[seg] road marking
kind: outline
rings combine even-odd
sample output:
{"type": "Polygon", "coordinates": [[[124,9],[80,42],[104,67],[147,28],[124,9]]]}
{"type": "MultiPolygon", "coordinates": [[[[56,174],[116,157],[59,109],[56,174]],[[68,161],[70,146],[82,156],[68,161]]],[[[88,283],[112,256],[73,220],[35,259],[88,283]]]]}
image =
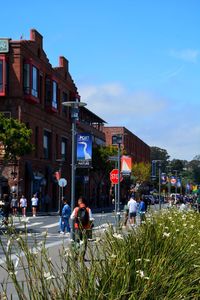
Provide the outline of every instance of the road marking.
{"type": "Polygon", "coordinates": [[[41,226],[41,228],[48,228],[59,227],[59,223],[57,221],[56,223],[48,224],[50,225],[41,226]]]}
{"type": "Polygon", "coordinates": [[[37,222],[30,224],[26,224],[19,226],[16,227],[18,228],[28,228],[39,225],[43,224],[43,222],[37,222]]]}

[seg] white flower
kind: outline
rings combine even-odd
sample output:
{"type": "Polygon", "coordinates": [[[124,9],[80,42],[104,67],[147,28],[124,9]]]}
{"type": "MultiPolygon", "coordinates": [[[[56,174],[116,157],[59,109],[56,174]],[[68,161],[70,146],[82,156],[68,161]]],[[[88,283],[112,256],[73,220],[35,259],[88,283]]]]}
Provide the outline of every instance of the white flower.
{"type": "Polygon", "coordinates": [[[179,232],[181,230],[177,229],[176,228],[176,232],[179,232]]]}
{"type": "Polygon", "coordinates": [[[139,276],[142,278],[146,276],[144,276],[144,271],[140,270],[137,270],[136,272],[138,275],[139,276]]]}
{"type": "Polygon", "coordinates": [[[123,236],[120,234],[114,233],[113,236],[115,238],[123,240],[123,236]]]}
{"type": "Polygon", "coordinates": [[[194,227],[194,225],[191,225],[190,228],[193,229],[194,227]]]}
{"type": "Polygon", "coordinates": [[[163,237],[169,237],[170,235],[170,233],[164,232],[163,235],[163,237]]]}
{"type": "Polygon", "coordinates": [[[111,256],[112,260],[113,259],[117,258],[117,255],[113,254],[111,256]]]}
{"type": "Polygon", "coordinates": [[[144,277],[144,279],[149,280],[149,277],[144,277]]]}
{"type": "Polygon", "coordinates": [[[199,268],[200,266],[200,265],[193,265],[194,268],[199,268]]]}
{"type": "Polygon", "coordinates": [[[141,258],[135,259],[136,263],[137,261],[140,262],[141,260],[141,258]]]}
{"type": "Polygon", "coordinates": [[[38,252],[35,248],[32,250],[32,254],[37,255],[38,253],[38,252]]]}
{"type": "Polygon", "coordinates": [[[101,240],[100,236],[99,238],[98,236],[95,240],[95,243],[99,243],[101,240]]]}
{"type": "Polygon", "coordinates": [[[150,259],[144,259],[144,261],[149,262],[150,262],[150,259]]]}
{"type": "Polygon", "coordinates": [[[50,274],[50,272],[44,272],[44,278],[47,280],[55,279],[55,276],[50,274]]]}

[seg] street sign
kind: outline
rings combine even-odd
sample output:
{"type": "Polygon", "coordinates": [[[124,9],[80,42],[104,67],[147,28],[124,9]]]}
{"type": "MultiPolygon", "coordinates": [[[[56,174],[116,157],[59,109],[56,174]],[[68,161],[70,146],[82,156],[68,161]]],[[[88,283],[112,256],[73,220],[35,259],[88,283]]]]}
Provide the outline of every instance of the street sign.
{"type": "MultiPolygon", "coordinates": [[[[118,184],[118,169],[113,169],[110,173],[110,181],[114,184],[118,184]]],[[[120,173],[120,183],[123,179],[123,177],[120,173]]]]}
{"type": "Polygon", "coordinates": [[[67,184],[67,180],[64,178],[60,178],[58,182],[59,186],[61,187],[65,187],[67,184]]]}

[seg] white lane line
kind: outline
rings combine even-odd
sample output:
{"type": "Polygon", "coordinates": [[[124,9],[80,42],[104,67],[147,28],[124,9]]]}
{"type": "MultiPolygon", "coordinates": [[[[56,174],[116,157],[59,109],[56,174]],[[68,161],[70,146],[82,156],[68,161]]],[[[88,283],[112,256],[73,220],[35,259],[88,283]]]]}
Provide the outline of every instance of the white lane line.
{"type": "MultiPolygon", "coordinates": [[[[49,243],[48,242],[45,246],[46,249],[47,247],[47,249],[55,246],[62,245],[64,243],[68,242],[67,244],[69,243],[69,239],[65,239],[64,241],[62,240],[57,241],[49,243]]],[[[25,256],[24,252],[20,252],[22,253],[18,256],[16,254],[12,254],[10,257],[11,260],[14,261],[12,260],[17,260],[16,265],[15,263],[16,267],[18,265],[18,261],[19,257],[23,257],[25,256]]],[[[6,261],[6,257],[4,256],[3,255],[0,259],[0,265],[4,264],[6,261]]],[[[34,249],[30,249],[30,251],[39,250],[38,248],[32,248],[34,249]]]]}
{"type": "Polygon", "coordinates": [[[37,222],[30,224],[26,224],[19,226],[16,227],[18,228],[28,228],[43,224],[43,222],[37,222]]]}
{"type": "Polygon", "coordinates": [[[56,223],[48,224],[50,225],[41,226],[41,228],[48,228],[59,227],[59,222],[57,221],[56,223]]]}

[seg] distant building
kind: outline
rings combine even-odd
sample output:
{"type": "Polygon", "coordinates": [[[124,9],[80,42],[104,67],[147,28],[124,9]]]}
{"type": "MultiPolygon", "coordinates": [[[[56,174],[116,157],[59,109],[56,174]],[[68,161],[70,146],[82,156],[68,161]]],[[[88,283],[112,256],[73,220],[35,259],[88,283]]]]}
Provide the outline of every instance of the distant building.
{"type": "MultiPolygon", "coordinates": [[[[28,199],[30,205],[30,199],[33,193],[38,193],[41,199],[48,193],[50,200],[49,207],[54,210],[58,209],[58,204],[59,190],[57,181],[54,175],[57,171],[61,170],[61,176],[67,179],[68,183],[64,190],[65,196],[70,200],[71,162],[71,124],[70,109],[62,106],[62,102],[80,100],[77,88],[69,72],[68,61],[65,57],[59,56],[59,67],[52,67],[43,48],[43,38],[41,34],[34,29],[30,30],[30,40],[20,40],[16,41],[9,39],[0,39],[0,112],[4,113],[7,117],[12,117],[18,119],[27,125],[33,132],[32,139],[35,149],[33,153],[22,158],[15,164],[11,162],[8,166],[4,167],[0,156],[0,196],[4,193],[11,192],[16,190],[19,195],[23,193],[28,199]]],[[[77,125],[78,132],[92,133],[93,144],[105,144],[105,135],[103,131],[104,120],[84,107],[80,109],[77,125]]],[[[85,179],[86,190],[91,182],[84,176],[89,174],[86,169],[77,179],[81,182],[85,179]]]]}
{"type": "Polygon", "coordinates": [[[127,155],[131,156],[132,158],[133,163],[143,162],[150,163],[150,147],[143,141],[138,137],[128,130],[127,128],[123,127],[115,127],[105,126],[103,129],[104,132],[106,137],[106,145],[112,145],[113,140],[113,136],[118,135],[122,135],[122,149],[124,149],[127,155]]]}

